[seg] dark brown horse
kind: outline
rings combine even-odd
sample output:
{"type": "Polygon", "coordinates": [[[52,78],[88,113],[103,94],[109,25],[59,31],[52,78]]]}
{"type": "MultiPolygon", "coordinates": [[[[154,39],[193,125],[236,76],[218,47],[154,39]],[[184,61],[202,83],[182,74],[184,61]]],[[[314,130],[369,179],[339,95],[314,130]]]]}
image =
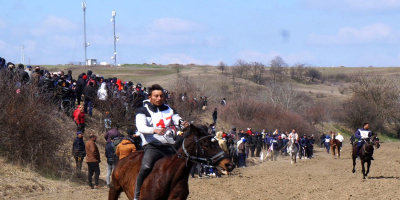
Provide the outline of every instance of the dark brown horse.
{"type": "MultiPolygon", "coordinates": [[[[156,162],[152,171],[146,178],[143,183],[140,194],[140,200],[167,199],[186,199],[189,194],[189,187],[188,182],[190,171],[194,162],[201,162],[220,166],[229,172],[233,170],[234,164],[227,157],[219,146],[217,141],[204,129],[191,125],[184,130],[185,135],[182,144],[175,155],[163,158],[156,162]]],[[[133,200],[137,176],[141,167],[141,163],[144,153],[142,150],[131,154],[117,163],[112,176],[112,183],[109,192],[109,200],[116,200],[123,190],[129,199],[133,200]]]]}
{"type": "Polygon", "coordinates": [[[335,139],[336,137],[335,133],[332,132],[331,135],[330,146],[332,154],[332,156],[334,159],[336,154],[335,151],[337,151],[338,158],[340,159],[340,148],[341,142],[339,140],[335,139]]]}
{"type": "MultiPolygon", "coordinates": [[[[359,156],[361,161],[363,178],[364,180],[367,175],[368,175],[370,169],[371,163],[371,159],[373,155],[374,147],[372,146],[376,145],[378,149],[380,147],[379,140],[376,135],[374,135],[369,139],[365,139],[365,142],[359,152],[359,156]],[[367,171],[365,171],[365,167],[364,164],[367,163],[367,171]]],[[[352,172],[355,173],[355,169],[357,154],[357,141],[353,146],[352,158],[353,160],[353,168],[352,172]]]]}

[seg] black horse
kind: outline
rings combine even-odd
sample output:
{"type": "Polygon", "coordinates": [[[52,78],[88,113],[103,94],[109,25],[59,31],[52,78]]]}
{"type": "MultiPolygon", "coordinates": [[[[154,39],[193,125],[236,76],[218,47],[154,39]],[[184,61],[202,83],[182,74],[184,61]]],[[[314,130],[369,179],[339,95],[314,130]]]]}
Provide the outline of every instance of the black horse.
{"type": "MultiPolygon", "coordinates": [[[[359,154],[358,154],[360,158],[362,167],[363,179],[368,175],[370,169],[371,163],[371,159],[373,155],[374,147],[372,146],[376,145],[376,149],[380,147],[379,140],[377,137],[377,135],[374,135],[370,137],[372,138],[366,139],[364,144],[359,151],[359,154]],[[364,164],[367,163],[367,171],[365,171],[365,167],[364,164]]],[[[355,173],[355,169],[357,154],[357,144],[356,142],[353,146],[352,158],[353,160],[353,168],[352,172],[355,173]]]]}

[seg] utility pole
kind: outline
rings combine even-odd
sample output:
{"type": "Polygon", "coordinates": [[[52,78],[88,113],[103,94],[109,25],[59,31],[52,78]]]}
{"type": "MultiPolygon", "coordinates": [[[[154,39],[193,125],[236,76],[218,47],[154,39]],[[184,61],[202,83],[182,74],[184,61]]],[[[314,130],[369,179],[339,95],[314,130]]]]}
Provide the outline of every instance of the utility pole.
{"type": "Polygon", "coordinates": [[[20,45],[21,53],[21,63],[24,64],[25,64],[24,61],[24,57],[25,59],[24,54],[24,45],[22,45],[24,44],[20,45]]]}
{"type": "Polygon", "coordinates": [[[113,22],[113,35],[114,49],[114,53],[112,57],[110,58],[113,59],[114,59],[114,66],[117,66],[116,61],[117,54],[116,49],[116,42],[119,41],[119,37],[117,35],[116,37],[115,24],[116,11],[114,9],[112,12],[112,17],[114,17],[110,20],[113,22]]]}
{"type": "Polygon", "coordinates": [[[87,48],[90,44],[86,42],[86,18],[85,14],[86,8],[86,1],[82,2],[83,13],[83,17],[84,31],[84,62],[85,64],[83,65],[87,65],[87,48]]]}

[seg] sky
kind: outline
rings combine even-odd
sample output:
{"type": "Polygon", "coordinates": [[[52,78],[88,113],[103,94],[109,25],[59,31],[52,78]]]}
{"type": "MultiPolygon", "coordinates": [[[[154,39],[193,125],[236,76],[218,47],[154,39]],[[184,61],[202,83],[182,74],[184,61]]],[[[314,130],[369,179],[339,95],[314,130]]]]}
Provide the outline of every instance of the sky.
{"type": "MultiPolygon", "coordinates": [[[[200,64],[217,65],[220,61],[232,66],[238,59],[249,62],[260,62],[268,65],[276,56],[280,56],[288,65],[302,64],[327,67],[334,66],[360,67],[364,66],[387,67],[400,66],[400,0],[287,0],[283,1],[269,0],[189,0],[86,0],[86,32],[87,42],[91,44],[87,49],[87,57],[102,62],[113,63],[113,35],[112,10],[116,10],[116,34],[119,38],[117,45],[117,64],[147,63],[168,64],[200,64]]],[[[84,62],[83,21],[82,0],[1,0],[2,14],[0,18],[0,57],[15,63],[21,63],[21,45],[24,46],[25,64],[66,64],[72,62],[84,62]]]]}

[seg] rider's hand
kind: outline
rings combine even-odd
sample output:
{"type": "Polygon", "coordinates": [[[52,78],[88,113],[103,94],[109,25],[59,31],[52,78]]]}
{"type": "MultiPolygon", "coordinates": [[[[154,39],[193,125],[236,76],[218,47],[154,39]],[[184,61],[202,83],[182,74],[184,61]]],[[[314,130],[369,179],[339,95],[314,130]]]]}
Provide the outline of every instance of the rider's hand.
{"type": "Polygon", "coordinates": [[[185,129],[188,125],[189,127],[189,122],[185,121],[184,120],[181,124],[181,127],[182,125],[185,129]]]}
{"type": "Polygon", "coordinates": [[[154,132],[156,134],[161,135],[161,136],[165,134],[166,130],[167,129],[163,128],[161,129],[155,129],[154,132]]]}

